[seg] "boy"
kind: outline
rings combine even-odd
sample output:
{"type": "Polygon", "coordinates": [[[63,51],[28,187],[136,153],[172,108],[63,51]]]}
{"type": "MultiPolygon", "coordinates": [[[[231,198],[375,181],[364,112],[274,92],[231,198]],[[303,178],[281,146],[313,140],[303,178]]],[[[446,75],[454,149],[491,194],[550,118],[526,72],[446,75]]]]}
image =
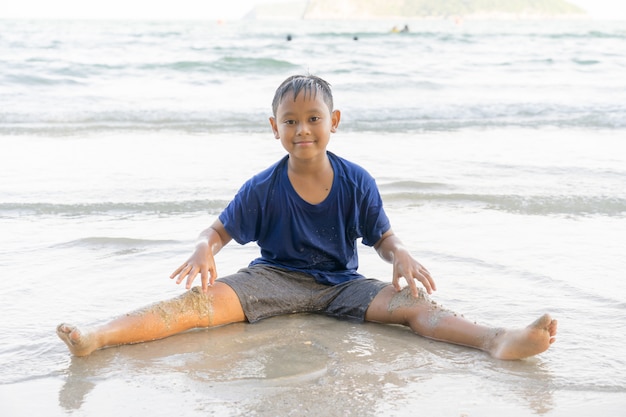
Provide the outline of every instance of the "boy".
{"type": "Polygon", "coordinates": [[[85,331],[64,323],[58,326],[57,333],[75,356],[85,356],[100,348],[159,339],[198,327],[209,327],[244,321],[254,322],[275,315],[302,312],[316,312],[338,317],[409,326],[418,335],[480,349],[499,359],[518,359],[544,352],[555,339],[557,324],[547,313],[526,328],[513,330],[477,325],[436,305],[427,297],[437,288],[428,270],[413,258],[392,230],[373,178],[362,168],[325,150],[331,135],[338,129],[341,113],[333,108],[333,99],[329,84],[316,76],[291,76],[278,87],[272,104],[273,112],[270,122],[274,134],[288,153],[282,160],[247,181],[213,224],[201,233],[192,256],[169,276],[179,284],[184,281],[188,291],[176,298],[160,302],[85,331]],[[214,256],[233,239],[241,244],[257,241],[262,255],[236,274],[218,279],[214,256]],[[372,246],[383,259],[393,264],[392,284],[358,275],[356,241],[359,237],[365,245],[372,246]],[[198,274],[201,278],[201,287],[191,287],[198,274]],[[401,290],[400,278],[409,285],[401,290]],[[417,280],[424,288],[418,289],[417,280]]]}

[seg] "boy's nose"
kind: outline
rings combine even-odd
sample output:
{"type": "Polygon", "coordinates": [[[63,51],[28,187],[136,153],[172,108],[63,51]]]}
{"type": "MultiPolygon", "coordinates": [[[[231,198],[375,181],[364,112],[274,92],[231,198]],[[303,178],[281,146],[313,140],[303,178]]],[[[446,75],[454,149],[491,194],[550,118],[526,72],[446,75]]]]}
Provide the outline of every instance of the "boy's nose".
{"type": "Polygon", "coordinates": [[[299,123],[298,126],[297,134],[300,135],[306,135],[310,133],[310,131],[309,127],[307,123],[299,123]]]}

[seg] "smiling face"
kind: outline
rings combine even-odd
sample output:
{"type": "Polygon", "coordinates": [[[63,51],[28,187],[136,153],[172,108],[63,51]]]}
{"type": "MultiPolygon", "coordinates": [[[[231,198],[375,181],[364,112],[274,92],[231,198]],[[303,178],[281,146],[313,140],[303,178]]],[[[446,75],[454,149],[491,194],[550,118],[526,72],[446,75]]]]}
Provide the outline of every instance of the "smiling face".
{"type": "Polygon", "coordinates": [[[326,159],[326,150],[331,134],[337,131],[341,113],[337,110],[331,111],[323,99],[322,94],[315,90],[310,91],[300,91],[296,97],[290,92],[285,95],[278,105],[275,117],[270,118],[270,123],[275,136],[294,160],[315,160],[321,157],[326,159]]]}

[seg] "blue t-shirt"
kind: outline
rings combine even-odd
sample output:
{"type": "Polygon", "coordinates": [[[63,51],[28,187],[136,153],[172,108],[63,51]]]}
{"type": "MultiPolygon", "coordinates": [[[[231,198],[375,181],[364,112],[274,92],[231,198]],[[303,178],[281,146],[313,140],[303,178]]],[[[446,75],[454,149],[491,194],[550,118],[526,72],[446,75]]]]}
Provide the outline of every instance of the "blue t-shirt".
{"type": "Polygon", "coordinates": [[[390,222],[384,211],[381,197],[373,177],[359,166],[328,152],[334,175],[332,187],[326,199],[319,204],[314,205],[305,201],[297,194],[288,177],[288,156],[250,179],[241,188],[219,217],[226,230],[236,242],[243,244],[254,241],[261,247],[261,257],[252,261],[250,265],[266,264],[312,274],[319,283],[333,285],[363,277],[357,273],[358,261],[356,242],[359,237],[365,245],[373,246],[390,227],[390,222]]]}

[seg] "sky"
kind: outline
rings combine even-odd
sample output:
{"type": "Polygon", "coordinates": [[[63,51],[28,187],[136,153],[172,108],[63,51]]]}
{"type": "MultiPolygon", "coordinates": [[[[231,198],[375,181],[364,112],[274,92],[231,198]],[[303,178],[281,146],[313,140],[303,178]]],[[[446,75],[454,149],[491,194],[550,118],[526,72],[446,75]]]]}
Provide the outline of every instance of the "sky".
{"type": "MultiPolygon", "coordinates": [[[[101,1],[71,0],[0,0],[0,18],[90,18],[113,19],[222,19],[226,20],[239,18],[246,14],[255,4],[260,3],[298,1],[298,0],[153,0],[113,0],[101,1]]],[[[626,19],[626,2],[622,0],[569,0],[569,2],[577,5],[584,9],[594,18],[626,19]]]]}

